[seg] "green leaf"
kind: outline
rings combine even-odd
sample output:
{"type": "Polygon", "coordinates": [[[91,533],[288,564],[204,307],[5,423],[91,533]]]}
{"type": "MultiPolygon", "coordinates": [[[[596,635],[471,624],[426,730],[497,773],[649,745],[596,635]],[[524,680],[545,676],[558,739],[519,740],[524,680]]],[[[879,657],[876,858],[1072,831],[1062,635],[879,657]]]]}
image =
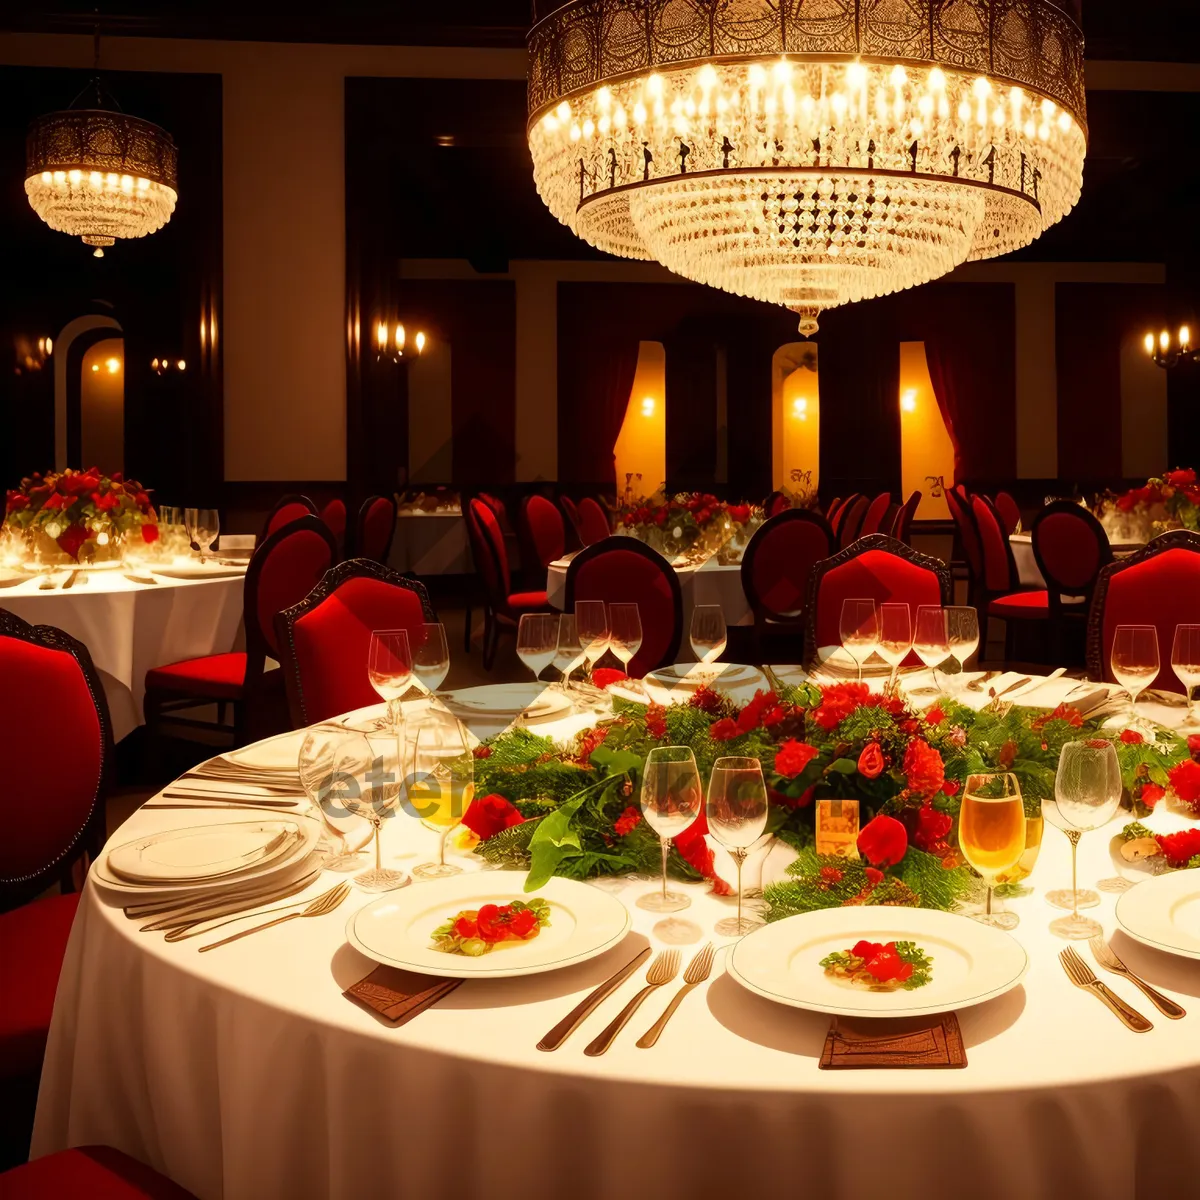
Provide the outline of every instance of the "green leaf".
{"type": "Polygon", "coordinates": [[[852,774],[857,771],[857,765],[854,760],[846,758],[838,758],[829,765],[828,770],[846,775],[852,774]]]}
{"type": "Polygon", "coordinates": [[[540,821],[530,840],[531,866],[524,885],[524,892],[534,892],[547,883],[563,860],[579,854],[581,849],[579,833],[570,829],[571,819],[581,807],[588,794],[600,784],[584,789],[540,821]]]}

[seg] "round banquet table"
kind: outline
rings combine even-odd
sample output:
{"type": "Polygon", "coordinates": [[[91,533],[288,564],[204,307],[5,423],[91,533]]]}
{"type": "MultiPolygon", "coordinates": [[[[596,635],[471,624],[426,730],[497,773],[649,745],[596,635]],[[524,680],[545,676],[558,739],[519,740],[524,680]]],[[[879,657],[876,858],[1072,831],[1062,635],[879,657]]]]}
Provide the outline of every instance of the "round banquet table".
{"type": "MultiPolygon", "coordinates": [[[[43,1073],[33,1147],[34,1156],[89,1143],[111,1144],[153,1165],[202,1198],[428,1196],[510,1198],[647,1196],[662,1199],[797,1193],[825,1198],[970,1196],[983,1200],[1184,1195],[1180,1183],[1200,1176],[1200,1140],[1193,1135],[1200,1094],[1200,963],[1148,949],[1118,933],[1113,943],[1129,965],[1192,1010],[1181,1022],[1163,1019],[1126,983],[1114,987],[1156,1022],[1150,1034],[1133,1035],[1097,1000],[1073,987],[1061,969],[1042,891],[1069,881],[1068,840],[1048,827],[1031,895],[1009,903],[1022,917],[1016,936],[1030,953],[1029,973],[1015,991],[958,1014],[969,1060],[963,1070],[820,1071],[817,1064],[830,1019],[751,995],[726,974],[720,951],[711,980],[686,999],[655,1049],[642,1051],[634,1040],[665,1005],[665,992],[649,1001],[606,1055],[589,1059],[582,1048],[642,982],[639,971],[553,1054],[535,1050],[537,1039],[646,943],[657,916],[632,906],[646,880],[615,880],[603,884],[630,903],[634,928],[623,943],[592,961],[536,977],[470,981],[408,1024],[395,1028],[340,994],[375,966],[345,942],[346,920],[368,898],[356,891],[335,915],[292,922],[208,954],[139,929],[88,880],[61,975],[43,1073]]],[[[408,817],[385,822],[384,858],[409,870],[433,850],[433,836],[408,817]]],[[[1081,840],[1081,886],[1111,874],[1106,834],[1081,840]]],[[[732,904],[691,884],[692,907],[682,915],[709,931],[732,904]]],[[[187,814],[138,811],[112,840],[187,822],[187,814]]],[[[255,747],[264,762],[286,763],[300,739],[294,733],[255,747]]],[[[586,722],[569,715],[535,726],[541,733],[565,737],[586,722]]],[[[1092,912],[1113,932],[1113,896],[1092,912]]],[[[1160,829],[1183,817],[1155,812],[1160,829]]],[[[313,893],[345,876],[323,875],[313,893]]],[[[766,877],[779,869],[772,850],[766,877]]]]}
{"type": "Polygon", "coordinates": [[[81,573],[70,590],[62,588],[66,573],[59,573],[55,590],[41,590],[37,577],[0,589],[0,605],[29,623],[56,626],[86,645],[101,676],[110,711],[115,741],[121,739],[142,723],[145,673],[156,666],[233,649],[241,628],[245,568],[215,567],[201,575],[184,579],[140,568],[136,571],[106,570],[81,573]],[[157,580],[154,584],[133,581],[128,575],[157,580]]]}
{"type": "Polygon", "coordinates": [[[431,513],[419,511],[398,511],[396,529],[389,557],[388,564],[401,572],[410,571],[420,576],[470,573],[472,568],[465,521],[460,511],[438,511],[431,513]]]}
{"type": "MultiPolygon", "coordinates": [[[[1036,561],[1033,551],[1031,534],[1026,531],[1010,534],[1009,539],[1021,586],[1045,589],[1046,584],[1036,561]]],[[[1114,556],[1123,557],[1140,549],[1146,544],[1141,541],[1116,541],[1109,539],[1114,556]]]]}
{"type": "MultiPolygon", "coordinates": [[[[683,602],[683,628],[685,636],[690,626],[692,609],[696,605],[721,605],[727,625],[753,625],[753,613],[742,586],[740,563],[725,565],[718,563],[714,555],[698,565],[682,564],[674,567],[680,583],[683,602]]],[[[547,572],[547,601],[552,607],[561,610],[565,607],[566,579],[570,556],[550,563],[547,572]]]]}

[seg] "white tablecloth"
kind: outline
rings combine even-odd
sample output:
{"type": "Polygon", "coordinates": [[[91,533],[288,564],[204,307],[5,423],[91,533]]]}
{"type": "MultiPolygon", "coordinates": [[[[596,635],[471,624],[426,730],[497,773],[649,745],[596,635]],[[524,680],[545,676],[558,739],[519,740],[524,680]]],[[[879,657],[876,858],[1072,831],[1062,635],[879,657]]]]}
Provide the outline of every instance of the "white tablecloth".
{"type": "Polygon", "coordinates": [[[398,512],[396,532],[389,557],[389,565],[399,571],[410,571],[418,575],[468,574],[473,570],[465,521],[460,513],[398,512]]]}
{"type": "Polygon", "coordinates": [[[149,669],[187,658],[233,650],[242,622],[244,571],[231,578],[226,567],[224,577],[185,580],[156,575],[157,585],[132,582],[122,571],[97,571],[80,577],[71,589],[40,590],[36,578],[0,591],[0,605],[27,622],[58,627],[87,646],[101,677],[111,713],[114,739],[118,741],[143,722],[144,677],[149,669]]]}
{"type": "MultiPolygon", "coordinates": [[[[1009,539],[1021,586],[1035,588],[1045,588],[1045,581],[1038,567],[1033,553],[1031,534],[1024,532],[1011,534],[1009,539]]],[[[1122,557],[1142,548],[1145,542],[1110,542],[1114,555],[1118,557],[1122,557]]]]}
{"type": "MultiPolygon", "coordinates": [[[[1153,951],[1117,934],[1115,944],[1128,963],[1192,1010],[1181,1022],[1166,1021],[1127,984],[1113,986],[1156,1022],[1148,1035],[1131,1034],[1096,1000],[1071,986],[1059,965],[1043,890],[1070,882],[1067,838],[1048,827],[1032,895],[1013,903],[1032,965],[1022,987],[959,1015],[970,1063],[963,1071],[820,1071],[816,1065],[830,1019],[752,996],[726,975],[721,953],[712,979],[686,1000],[656,1048],[647,1053],[633,1044],[666,1003],[653,997],[605,1057],[587,1058],[582,1049],[641,982],[632,978],[554,1054],[537,1052],[537,1039],[646,942],[657,916],[632,906],[634,929],[625,943],[590,963],[528,979],[471,981],[406,1026],[394,1029],[339,994],[373,967],[343,940],[351,905],[325,918],[293,922],[202,956],[193,941],[168,946],[160,934],[142,934],[89,883],[72,935],[58,991],[39,1098],[34,1155],[91,1142],[113,1144],[164,1171],[204,1200],[274,1197],[471,1196],[519,1200],[630,1196],[685,1200],[718,1195],[926,1198],[1129,1200],[1130,1196],[1183,1196],[1200,1175],[1200,964],[1153,951]]],[[[408,868],[429,856],[432,835],[403,816],[386,823],[384,859],[408,868]]],[[[1112,874],[1105,834],[1081,841],[1081,885],[1112,874]]],[[[731,904],[694,885],[687,917],[703,928],[702,941],[731,904]]],[[[186,821],[186,813],[136,813],[115,838],[186,821]]],[[[630,902],[651,885],[643,880],[608,884],[630,902]]],[[[582,717],[542,724],[540,731],[567,735],[582,717]]],[[[1092,914],[1114,931],[1112,895],[1092,914]]]]}

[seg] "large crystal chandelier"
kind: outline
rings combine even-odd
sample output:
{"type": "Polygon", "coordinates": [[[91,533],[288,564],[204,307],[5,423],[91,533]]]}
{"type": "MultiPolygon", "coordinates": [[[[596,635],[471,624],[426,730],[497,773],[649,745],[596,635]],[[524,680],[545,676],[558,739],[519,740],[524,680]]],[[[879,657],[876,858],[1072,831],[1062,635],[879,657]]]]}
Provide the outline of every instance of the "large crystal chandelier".
{"type": "Polygon", "coordinates": [[[795,310],[803,334],[815,333],[819,311],[936,279],[964,261],[992,257],[1028,244],[1071,209],[1079,197],[1086,142],[1082,32],[1051,0],[571,0],[537,22],[529,36],[529,141],[538,191],[554,215],[590,244],[618,256],[657,260],[678,275],[795,310]]]}

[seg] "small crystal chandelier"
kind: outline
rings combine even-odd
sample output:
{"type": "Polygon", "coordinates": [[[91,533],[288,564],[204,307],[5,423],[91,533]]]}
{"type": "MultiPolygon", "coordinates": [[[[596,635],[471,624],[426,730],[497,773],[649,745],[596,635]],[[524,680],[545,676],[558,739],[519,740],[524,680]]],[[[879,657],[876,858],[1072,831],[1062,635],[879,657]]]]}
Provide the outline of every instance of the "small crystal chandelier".
{"type": "MultiPolygon", "coordinates": [[[[177,201],[177,151],[171,136],[156,124],[122,113],[110,97],[114,108],[107,107],[98,72],[86,91],[94,88],[96,108],[77,108],[78,96],[69,109],[40,116],[31,123],[27,136],[25,191],[35,212],[50,228],[80,237],[85,244],[95,247],[95,257],[103,257],[103,247],[112,246],[117,238],[141,237],[156,231],[169,221],[177,201]]],[[[95,67],[99,64],[99,32],[95,35],[95,67]]]]}
{"type": "Polygon", "coordinates": [[[803,335],[815,333],[820,310],[928,282],[966,261],[1001,255],[1030,243],[1071,209],[1079,197],[1086,144],[1082,33],[1054,0],[573,0],[549,12],[529,33],[529,141],[538,191],[553,214],[587,242],[614,255],[656,260],[680,276],[795,310],[803,335]]]}

